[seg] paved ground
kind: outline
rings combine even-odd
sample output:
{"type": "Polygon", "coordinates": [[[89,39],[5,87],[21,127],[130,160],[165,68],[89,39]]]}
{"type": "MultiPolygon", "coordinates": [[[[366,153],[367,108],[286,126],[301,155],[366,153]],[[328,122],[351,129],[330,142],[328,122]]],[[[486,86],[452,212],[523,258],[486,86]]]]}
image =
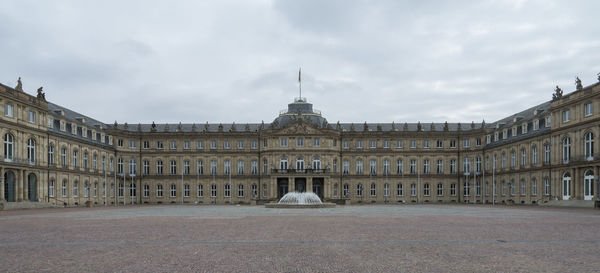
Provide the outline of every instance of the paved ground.
{"type": "Polygon", "coordinates": [[[492,206],[442,205],[339,206],[332,209],[268,209],[258,206],[162,206],[109,207],[25,210],[0,212],[0,272],[90,272],[140,271],[165,272],[367,272],[480,272],[484,271],[505,272],[600,272],[600,211],[591,209],[492,206]]]}

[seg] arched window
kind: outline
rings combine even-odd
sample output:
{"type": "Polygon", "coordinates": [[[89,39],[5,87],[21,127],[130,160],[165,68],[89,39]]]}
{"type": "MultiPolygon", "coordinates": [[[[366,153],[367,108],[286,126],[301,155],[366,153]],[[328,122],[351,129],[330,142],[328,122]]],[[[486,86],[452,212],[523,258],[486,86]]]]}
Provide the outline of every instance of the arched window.
{"type": "Polygon", "coordinates": [[[584,153],[586,161],[587,160],[593,160],[594,146],[593,137],[594,139],[593,133],[589,132],[585,134],[584,149],[584,153]]]}
{"type": "Polygon", "coordinates": [[[565,137],[562,142],[563,149],[562,160],[563,158],[563,163],[566,164],[568,163],[570,159],[571,145],[571,140],[569,137],[565,137]]]}
{"type": "Polygon", "coordinates": [[[562,180],[563,186],[563,200],[569,200],[571,196],[571,176],[569,172],[565,172],[563,175],[563,182],[562,180]]]}
{"type": "Polygon", "coordinates": [[[284,157],[280,159],[280,169],[283,170],[287,170],[288,168],[288,161],[286,157],[284,157]]]}
{"type": "Polygon", "coordinates": [[[85,181],[87,182],[84,182],[84,197],[87,197],[85,198],[89,197],[89,193],[90,189],[89,191],[90,185],[89,187],[89,182],[85,181]]]}
{"type": "Polygon", "coordinates": [[[67,181],[65,179],[62,183],[62,197],[67,197],[68,195],[67,185],[67,181]]]}
{"type": "Polygon", "coordinates": [[[321,161],[319,157],[315,157],[313,160],[312,167],[314,170],[318,170],[321,169],[321,161]]]}
{"type": "Polygon", "coordinates": [[[12,161],[14,154],[14,139],[13,135],[7,133],[4,137],[4,159],[7,161],[12,161]]]}
{"type": "Polygon", "coordinates": [[[54,193],[55,189],[54,181],[52,178],[49,182],[49,195],[50,197],[54,197],[54,193]]]}
{"type": "Polygon", "coordinates": [[[123,197],[124,195],[124,184],[123,182],[119,182],[118,185],[118,195],[119,197],[123,197]]]}
{"type": "Polygon", "coordinates": [[[305,163],[303,158],[301,157],[299,157],[296,161],[296,169],[299,170],[304,170],[304,163],[305,163]]]}
{"type": "Polygon", "coordinates": [[[29,138],[27,144],[27,158],[29,163],[31,164],[35,164],[35,140],[31,138],[29,138]]]}

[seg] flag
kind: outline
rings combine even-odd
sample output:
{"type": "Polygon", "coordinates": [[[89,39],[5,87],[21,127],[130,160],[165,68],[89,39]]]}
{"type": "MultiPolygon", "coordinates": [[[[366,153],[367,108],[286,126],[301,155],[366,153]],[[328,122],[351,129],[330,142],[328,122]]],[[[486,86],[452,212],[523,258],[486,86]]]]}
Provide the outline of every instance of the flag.
{"type": "Polygon", "coordinates": [[[299,70],[299,74],[298,81],[301,82],[301,67],[299,70]]]}

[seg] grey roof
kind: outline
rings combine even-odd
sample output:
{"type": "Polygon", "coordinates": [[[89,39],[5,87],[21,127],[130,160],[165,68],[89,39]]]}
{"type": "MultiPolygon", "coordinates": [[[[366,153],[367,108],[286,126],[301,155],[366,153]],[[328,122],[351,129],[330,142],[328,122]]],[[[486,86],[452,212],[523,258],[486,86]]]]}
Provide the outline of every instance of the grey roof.
{"type": "Polygon", "coordinates": [[[548,114],[551,102],[548,101],[543,103],[527,109],[492,123],[487,127],[495,129],[498,124],[504,124],[498,128],[512,127],[514,124],[520,125],[526,121],[530,121],[535,118],[539,118],[548,114]],[[515,123],[514,119],[516,116],[518,119],[515,123]],[[536,109],[537,113],[533,114],[536,109]]]}
{"type": "MultiPolygon", "coordinates": [[[[223,132],[257,132],[261,125],[260,123],[244,124],[231,123],[227,124],[203,123],[162,123],[160,124],[155,124],[155,128],[154,132],[218,132],[220,131],[219,127],[221,126],[223,132]]],[[[152,128],[152,124],[118,124],[116,129],[132,132],[153,132],[152,128]]],[[[112,129],[114,125],[110,125],[112,129]]]]}
{"type": "Polygon", "coordinates": [[[78,113],[67,108],[50,102],[48,102],[48,109],[51,114],[55,116],[59,116],[61,120],[62,119],[88,127],[95,127],[98,129],[103,128],[107,128],[106,124],[103,123],[88,116],[78,113]],[[64,116],[60,115],[55,111],[58,111],[61,110],[64,112],[64,116]],[[85,118],[85,123],[81,122],[78,118],[85,118]]]}
{"type": "MultiPolygon", "coordinates": [[[[409,132],[413,131],[417,131],[419,123],[397,123],[366,123],[367,126],[367,131],[379,131],[380,128],[382,132],[383,131],[405,131],[409,132]]],[[[448,131],[458,131],[459,125],[460,124],[461,131],[467,131],[481,129],[482,127],[482,123],[477,123],[471,122],[469,123],[447,123],[448,127],[448,131]]],[[[348,131],[354,131],[358,132],[365,131],[364,127],[365,123],[340,123],[341,130],[348,131]],[[352,130],[352,126],[355,128],[352,130]]],[[[432,123],[421,123],[421,131],[429,132],[434,131],[444,131],[445,123],[433,123],[433,129],[432,127],[432,123]]]]}

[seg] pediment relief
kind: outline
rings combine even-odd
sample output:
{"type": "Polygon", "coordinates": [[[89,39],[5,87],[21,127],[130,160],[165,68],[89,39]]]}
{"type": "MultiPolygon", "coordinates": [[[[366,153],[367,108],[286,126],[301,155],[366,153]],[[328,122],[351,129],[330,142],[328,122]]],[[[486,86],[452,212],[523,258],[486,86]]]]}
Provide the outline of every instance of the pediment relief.
{"type": "Polygon", "coordinates": [[[324,133],[319,129],[314,127],[304,122],[295,122],[286,127],[274,132],[274,133],[278,134],[293,135],[304,135],[319,134],[324,133]]]}

